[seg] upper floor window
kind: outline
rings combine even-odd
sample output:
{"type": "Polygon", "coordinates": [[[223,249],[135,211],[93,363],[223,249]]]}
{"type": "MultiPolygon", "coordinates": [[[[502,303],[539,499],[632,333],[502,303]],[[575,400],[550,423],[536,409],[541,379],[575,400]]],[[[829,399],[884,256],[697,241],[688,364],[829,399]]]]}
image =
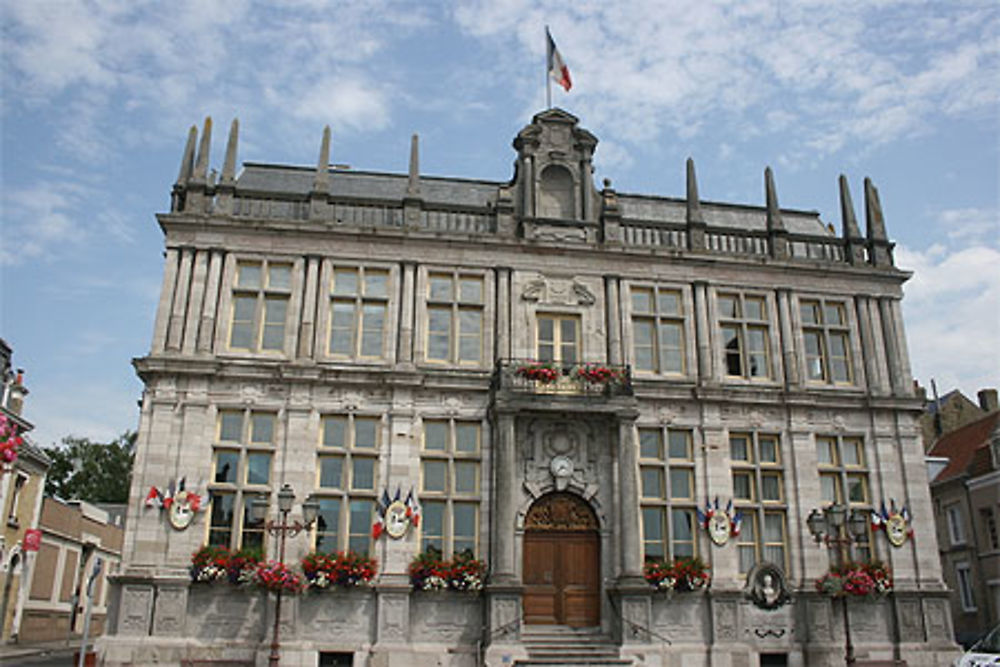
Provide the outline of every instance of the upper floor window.
{"type": "Polygon", "coordinates": [[[292,264],[264,261],[241,261],[237,264],[235,282],[232,292],[232,314],[230,326],[229,347],[236,350],[263,351],[280,351],[284,349],[286,323],[290,298],[292,264]]]}
{"type": "Polygon", "coordinates": [[[807,379],[811,381],[845,384],[852,382],[849,328],[844,302],[815,299],[800,301],[800,312],[802,322],[807,379]]]}
{"type": "Polygon", "coordinates": [[[484,344],[483,336],[485,295],[485,285],[482,276],[453,273],[432,272],[428,275],[427,300],[427,333],[426,356],[428,361],[468,364],[481,364],[484,344]]]}
{"type": "Polygon", "coordinates": [[[13,487],[11,491],[11,497],[7,521],[9,525],[15,526],[19,525],[18,515],[22,493],[28,481],[28,476],[18,470],[14,478],[13,487]]]}
{"type": "Polygon", "coordinates": [[[683,374],[685,370],[684,314],[681,294],[679,290],[656,287],[631,287],[631,299],[633,356],[634,368],[638,371],[649,371],[668,374],[683,374]]]}
{"type": "Polygon", "coordinates": [[[368,417],[349,415],[327,415],[322,418],[317,470],[316,495],[320,506],[315,529],[315,550],[325,552],[346,549],[362,555],[371,551],[371,530],[376,492],[381,420],[377,417],[368,417]]]}
{"type": "Polygon", "coordinates": [[[479,501],[481,497],[480,472],[482,427],[479,422],[443,419],[439,420],[429,419],[423,422],[423,445],[421,451],[421,551],[435,550],[446,556],[461,553],[476,554],[478,550],[479,501]]]}
{"type": "Polygon", "coordinates": [[[389,274],[388,270],[363,267],[338,267],[334,268],[330,295],[331,311],[328,349],[329,355],[353,358],[381,359],[385,356],[387,320],[388,316],[389,274]]]}
{"type": "Polygon", "coordinates": [[[961,509],[959,503],[954,503],[945,508],[950,541],[952,545],[961,545],[965,543],[964,526],[964,521],[961,509]]]}
{"type": "Polygon", "coordinates": [[[764,296],[728,292],[718,294],[719,326],[722,338],[724,369],[727,376],[755,379],[771,377],[768,303],[764,296]]]}
{"type": "Polygon", "coordinates": [[[264,549],[264,527],[250,522],[250,503],[257,498],[269,499],[275,443],[276,413],[241,410],[221,410],[218,416],[216,443],[213,449],[213,464],[210,488],[211,503],[209,526],[209,544],[226,546],[235,549],[264,549]]]}
{"type": "Polygon", "coordinates": [[[958,584],[961,605],[964,612],[973,612],[977,611],[970,565],[966,562],[962,562],[955,565],[955,571],[958,584]]]}
{"type": "Polygon", "coordinates": [[[986,546],[990,549],[995,550],[1000,549],[1000,538],[998,538],[997,522],[995,512],[992,507],[980,508],[980,514],[986,546]]]}
{"type": "Polygon", "coordinates": [[[640,428],[639,433],[639,462],[643,553],[645,560],[666,560],[679,557],[694,557],[697,553],[695,484],[692,433],[686,430],[665,430],[658,428],[640,428]]]}
{"type": "Polygon", "coordinates": [[[563,364],[573,364],[580,360],[580,317],[575,315],[538,314],[536,319],[537,329],[537,337],[536,342],[537,358],[542,361],[551,361],[563,364]]]}

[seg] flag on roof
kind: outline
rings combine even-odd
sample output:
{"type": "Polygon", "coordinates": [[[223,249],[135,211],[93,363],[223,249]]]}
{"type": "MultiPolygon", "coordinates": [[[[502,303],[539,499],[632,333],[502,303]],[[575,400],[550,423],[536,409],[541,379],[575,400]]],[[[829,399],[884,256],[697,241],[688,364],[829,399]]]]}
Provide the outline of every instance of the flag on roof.
{"type": "Polygon", "coordinates": [[[569,71],[552,37],[546,27],[548,61],[548,72],[550,77],[567,91],[571,90],[572,82],[569,71]]]}

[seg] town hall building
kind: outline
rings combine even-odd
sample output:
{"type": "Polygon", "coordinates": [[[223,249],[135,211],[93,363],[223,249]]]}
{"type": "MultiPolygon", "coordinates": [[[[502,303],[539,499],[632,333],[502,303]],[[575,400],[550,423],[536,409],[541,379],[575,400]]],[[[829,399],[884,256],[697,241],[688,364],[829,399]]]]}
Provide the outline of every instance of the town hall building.
{"type": "Polygon", "coordinates": [[[330,167],[330,131],[326,129],[315,168],[237,162],[238,124],[233,122],[219,177],[210,165],[211,121],[191,130],[168,212],[157,216],[165,237],[163,283],[150,350],[133,364],[145,385],[120,576],[112,593],[109,634],[98,644],[105,665],[191,664],[264,665],[274,649],[285,666],[581,664],[727,666],[842,664],[848,651],[859,660],[905,660],[909,666],[946,664],[954,655],[948,593],[942,582],[918,420],[923,405],[914,393],[899,301],[909,273],[896,267],[876,187],[863,181],[864,235],[844,176],[840,235],[815,212],[780,208],[771,170],[764,171],[764,206],[701,201],[691,159],[685,197],[627,194],[594,182],[592,161],[599,140],[562,109],[540,112],[513,138],[517,166],[508,182],[422,175],[414,136],[407,175],[330,167]],[[279,518],[279,491],[287,484],[296,496],[287,520],[309,525],[287,533],[284,560],[293,571],[308,552],[352,551],[376,558],[377,574],[363,586],[283,593],[275,624],[276,595],[249,585],[191,581],[192,554],[204,545],[263,550],[266,559],[280,559],[280,538],[250,511],[264,502],[268,519],[279,518]],[[414,586],[409,567],[419,554],[484,562],[483,583],[458,591],[414,586]]]}

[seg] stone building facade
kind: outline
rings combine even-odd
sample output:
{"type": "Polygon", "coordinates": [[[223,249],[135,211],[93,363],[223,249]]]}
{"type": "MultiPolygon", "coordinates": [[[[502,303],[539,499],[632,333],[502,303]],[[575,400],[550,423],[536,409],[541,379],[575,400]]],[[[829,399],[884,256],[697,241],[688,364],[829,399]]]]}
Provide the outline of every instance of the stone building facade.
{"type": "Polygon", "coordinates": [[[330,168],[329,130],[323,136],[317,169],[237,162],[237,123],[233,123],[219,179],[210,170],[211,123],[191,130],[169,212],[157,217],[167,239],[164,278],[150,353],[133,362],[145,385],[121,573],[115,588],[110,634],[100,641],[105,665],[195,660],[266,661],[275,604],[258,591],[189,583],[190,555],[203,543],[276,546],[243,511],[255,496],[274,501],[281,484],[319,498],[321,521],[287,543],[290,562],[316,547],[361,550],[378,557],[380,574],[372,587],[285,598],[280,626],[282,664],[508,665],[583,643],[632,665],[837,665],[844,661],[845,628],[842,604],[818,593],[813,582],[828,570],[830,554],[812,539],[804,521],[811,511],[838,500],[867,511],[892,498],[910,508],[918,541],[892,548],[881,533],[866,535],[855,557],[877,556],[894,568],[896,595],[845,606],[857,656],[939,666],[952,656],[950,608],[933,543],[932,514],[900,306],[905,272],[895,267],[876,188],[865,180],[866,235],[861,234],[846,182],[842,177],[843,233],[838,237],[814,213],[779,208],[771,170],[765,172],[765,207],[702,202],[689,160],[685,198],[623,194],[594,184],[592,162],[598,139],[562,110],[538,113],[513,141],[517,166],[510,182],[422,176],[414,137],[408,175],[330,168]],[[488,563],[489,577],[482,593],[413,591],[406,571],[411,559],[431,546],[449,556],[468,550],[488,563]],[[211,494],[210,508],[184,530],[171,529],[160,511],[143,506],[147,491],[183,478],[211,494]],[[688,594],[656,592],[643,578],[643,561],[696,555],[711,565],[711,586],[688,594]],[[383,492],[416,493],[423,521],[398,538],[371,536],[375,507],[383,492]],[[698,514],[717,501],[742,519],[739,535],[705,532],[698,514]],[[763,561],[772,564],[763,603],[748,594],[763,561]],[[553,381],[537,375],[538,361],[549,361],[553,381]],[[775,577],[789,598],[769,594],[775,577]]]}

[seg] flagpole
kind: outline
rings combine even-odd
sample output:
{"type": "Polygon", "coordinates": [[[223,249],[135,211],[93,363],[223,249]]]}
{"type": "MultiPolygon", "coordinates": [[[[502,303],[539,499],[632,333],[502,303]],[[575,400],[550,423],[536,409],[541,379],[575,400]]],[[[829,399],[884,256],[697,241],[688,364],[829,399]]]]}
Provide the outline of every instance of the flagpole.
{"type": "Polygon", "coordinates": [[[546,91],[547,109],[552,109],[551,94],[551,78],[549,70],[551,57],[550,50],[550,41],[548,25],[545,26],[546,40],[546,45],[545,49],[546,55],[545,69],[546,91]]]}

